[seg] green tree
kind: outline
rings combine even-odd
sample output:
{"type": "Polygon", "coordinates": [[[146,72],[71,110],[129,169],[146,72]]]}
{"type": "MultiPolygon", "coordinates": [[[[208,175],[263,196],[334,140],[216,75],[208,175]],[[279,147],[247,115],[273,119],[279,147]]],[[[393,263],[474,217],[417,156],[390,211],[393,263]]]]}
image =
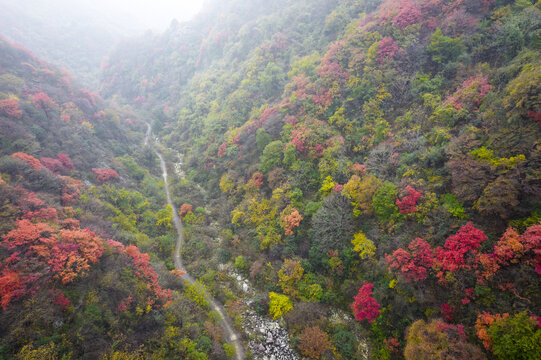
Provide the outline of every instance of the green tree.
{"type": "Polygon", "coordinates": [[[332,338],[333,343],[340,352],[344,359],[355,359],[356,352],[355,347],[355,336],[349,331],[342,327],[340,327],[335,333],[332,338]]]}
{"type": "Polygon", "coordinates": [[[283,144],[281,140],[277,140],[269,143],[263,150],[263,154],[260,158],[261,165],[260,166],[262,172],[266,173],[281,164],[283,153],[283,144]]]}
{"type": "Polygon", "coordinates": [[[507,94],[503,99],[503,104],[510,110],[515,109],[519,114],[523,115],[529,111],[538,111],[541,100],[541,62],[525,64],[520,74],[508,84],[505,90],[507,94]]]}
{"type": "Polygon", "coordinates": [[[276,64],[271,62],[265,67],[264,71],[260,72],[258,76],[260,87],[259,89],[265,98],[270,98],[274,96],[278,95],[279,91],[283,88],[283,83],[285,79],[285,75],[282,69],[276,64]]]}
{"type": "Polygon", "coordinates": [[[240,255],[235,258],[235,260],[234,265],[235,269],[242,271],[242,270],[246,269],[246,263],[244,257],[241,255],[240,255]]]}
{"type": "Polygon", "coordinates": [[[393,183],[389,182],[385,182],[376,192],[373,198],[372,205],[375,213],[380,221],[384,223],[388,223],[392,220],[396,220],[400,218],[399,210],[395,202],[398,195],[398,189],[393,183]]]}
{"type": "Polygon", "coordinates": [[[432,60],[440,64],[444,64],[448,62],[456,60],[465,50],[462,39],[460,38],[453,38],[444,36],[440,28],[437,28],[435,32],[432,34],[430,43],[427,48],[427,52],[432,55],[432,60]]]}
{"type": "Polygon", "coordinates": [[[265,148],[272,140],[271,136],[268,133],[264,128],[261,128],[256,131],[256,142],[259,152],[262,152],[265,148]]]}
{"type": "Polygon", "coordinates": [[[515,315],[500,319],[496,321],[489,327],[488,332],[492,345],[492,350],[497,359],[533,360],[538,359],[541,353],[541,329],[536,326],[537,320],[530,318],[526,312],[522,312],[515,315]]]}

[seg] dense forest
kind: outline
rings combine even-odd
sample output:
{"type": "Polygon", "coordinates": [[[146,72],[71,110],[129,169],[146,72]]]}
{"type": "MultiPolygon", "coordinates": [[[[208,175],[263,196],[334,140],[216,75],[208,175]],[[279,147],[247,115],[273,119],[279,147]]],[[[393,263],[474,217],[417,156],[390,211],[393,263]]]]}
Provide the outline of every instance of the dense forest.
{"type": "Polygon", "coordinates": [[[37,58],[22,46],[0,39],[0,359],[540,359],[541,344],[541,2],[522,0],[283,0],[268,1],[210,0],[191,22],[173,22],[163,34],[149,33],[120,43],[102,63],[99,92],[84,90],[70,74],[37,58]],[[242,352],[229,334],[227,318],[242,341],[242,352]],[[175,262],[175,247],[182,237],[182,269],[175,262]],[[226,316],[214,305],[223,303],[226,316]]]}

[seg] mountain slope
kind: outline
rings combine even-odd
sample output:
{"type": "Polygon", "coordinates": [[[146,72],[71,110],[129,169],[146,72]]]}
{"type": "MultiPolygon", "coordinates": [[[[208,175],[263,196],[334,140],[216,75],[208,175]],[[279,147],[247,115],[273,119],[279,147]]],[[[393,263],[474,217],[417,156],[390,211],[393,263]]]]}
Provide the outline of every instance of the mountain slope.
{"type": "Polygon", "coordinates": [[[0,38],[0,307],[0,359],[109,359],[116,358],[144,359],[197,358],[225,358],[229,348],[205,302],[199,302],[199,288],[183,286],[182,273],[174,271],[172,256],[175,238],[156,159],[150,148],[141,146],[143,125],[129,109],[119,109],[74,83],[68,74],[37,58],[26,50],[0,38]]]}
{"type": "MultiPolygon", "coordinates": [[[[529,333],[515,334],[533,356],[539,348],[535,318],[540,312],[539,284],[540,158],[539,37],[541,14],[539,6],[526,1],[470,1],[406,0],[402,1],[367,1],[258,3],[259,8],[237,1],[224,2],[219,13],[209,13],[193,22],[170,28],[164,35],[119,47],[111,56],[104,74],[104,92],[155,114],[154,127],[166,144],[184,154],[187,177],[175,185],[176,203],[204,207],[221,229],[219,249],[215,256],[193,245],[187,249],[196,263],[189,270],[204,273],[201,264],[229,263],[259,287],[258,310],[284,317],[292,335],[307,340],[299,342],[299,350],[306,356],[312,343],[333,344],[344,358],[360,358],[358,343],[367,335],[371,341],[371,357],[414,357],[422,350],[429,359],[440,349],[452,358],[513,357],[513,346],[498,336],[517,323],[529,333]],[[356,320],[325,319],[337,309],[354,313],[356,320]],[[138,53],[136,58],[121,59],[127,53],[138,53]],[[272,299],[281,299],[282,309],[272,299]]],[[[210,229],[195,225],[189,234],[195,239],[207,238],[210,229]]],[[[330,345],[319,348],[320,354],[330,355],[330,345]]]]}

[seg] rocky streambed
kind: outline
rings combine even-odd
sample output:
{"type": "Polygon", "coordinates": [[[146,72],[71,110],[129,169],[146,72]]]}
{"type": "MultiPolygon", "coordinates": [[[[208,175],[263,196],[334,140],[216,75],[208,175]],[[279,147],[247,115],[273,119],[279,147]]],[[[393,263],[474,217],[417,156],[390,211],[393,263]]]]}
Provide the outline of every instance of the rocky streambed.
{"type": "Polygon", "coordinates": [[[267,319],[257,314],[255,311],[247,310],[244,315],[244,328],[250,338],[249,344],[249,348],[255,359],[266,360],[298,360],[299,358],[289,344],[289,333],[276,321],[267,319]]]}
{"type": "Polygon", "coordinates": [[[228,272],[236,281],[237,286],[245,293],[245,299],[243,303],[249,308],[243,313],[243,329],[250,339],[248,346],[255,360],[299,360],[300,358],[291,347],[289,334],[285,328],[277,321],[269,319],[258,314],[251,308],[253,304],[253,298],[256,293],[248,280],[232,269],[230,266],[221,264],[220,270],[228,272]]]}

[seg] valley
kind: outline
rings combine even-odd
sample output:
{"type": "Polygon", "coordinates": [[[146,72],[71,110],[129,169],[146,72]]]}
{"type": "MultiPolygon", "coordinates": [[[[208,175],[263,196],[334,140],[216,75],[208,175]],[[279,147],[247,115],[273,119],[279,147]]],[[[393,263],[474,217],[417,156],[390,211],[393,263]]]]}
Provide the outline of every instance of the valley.
{"type": "Polygon", "coordinates": [[[5,5],[0,32],[0,360],[31,359],[133,360],[154,359],[218,360],[489,359],[539,359],[541,344],[541,2],[526,0],[221,0],[206,0],[200,13],[185,21],[169,20],[165,31],[142,31],[134,20],[74,3],[57,11],[44,1],[5,5]]]}

